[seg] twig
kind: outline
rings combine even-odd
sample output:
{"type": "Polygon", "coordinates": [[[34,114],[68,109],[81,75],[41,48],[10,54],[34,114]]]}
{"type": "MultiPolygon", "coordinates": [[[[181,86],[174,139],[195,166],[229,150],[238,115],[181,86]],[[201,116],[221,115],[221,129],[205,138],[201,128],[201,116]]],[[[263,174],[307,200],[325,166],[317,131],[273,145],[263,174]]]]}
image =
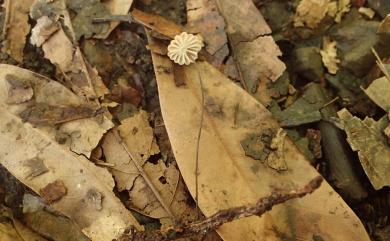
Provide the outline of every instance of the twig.
{"type": "Polygon", "coordinates": [[[255,216],[260,216],[271,209],[275,205],[283,203],[291,199],[299,198],[311,193],[317,189],[322,182],[323,178],[320,175],[309,182],[307,185],[300,189],[296,189],[288,192],[276,192],[266,197],[259,199],[256,204],[228,209],[220,211],[204,220],[191,223],[185,226],[172,227],[165,230],[137,232],[127,235],[123,235],[118,241],[163,241],[176,240],[176,239],[188,237],[200,234],[205,234],[216,229],[222,225],[237,219],[257,215],[255,216]]]}
{"type": "Polygon", "coordinates": [[[5,40],[9,26],[8,27],[10,17],[11,5],[11,0],[6,0],[5,11],[5,15],[4,22],[3,26],[2,39],[5,40]]]}
{"type": "Polygon", "coordinates": [[[168,214],[173,221],[176,222],[176,219],[172,212],[170,211],[169,207],[165,202],[158,191],[153,184],[148,176],[144,171],[142,167],[134,156],[123,141],[119,134],[117,130],[113,131],[115,137],[122,146],[135,165],[139,173],[143,178],[157,199],[168,214]]]}
{"type": "Polygon", "coordinates": [[[377,60],[376,61],[377,64],[379,68],[390,82],[390,76],[387,70],[378,54],[374,48],[371,48],[373,53],[375,56],[377,60]]]}
{"type": "Polygon", "coordinates": [[[199,195],[198,191],[199,191],[198,179],[199,173],[199,154],[200,142],[204,118],[204,106],[205,102],[203,84],[202,78],[200,72],[197,67],[197,71],[199,79],[201,95],[201,114],[197,139],[196,149],[195,166],[195,184],[196,188],[195,193],[196,209],[197,213],[197,220],[198,220],[200,216],[199,203],[198,197],[199,195]]]}

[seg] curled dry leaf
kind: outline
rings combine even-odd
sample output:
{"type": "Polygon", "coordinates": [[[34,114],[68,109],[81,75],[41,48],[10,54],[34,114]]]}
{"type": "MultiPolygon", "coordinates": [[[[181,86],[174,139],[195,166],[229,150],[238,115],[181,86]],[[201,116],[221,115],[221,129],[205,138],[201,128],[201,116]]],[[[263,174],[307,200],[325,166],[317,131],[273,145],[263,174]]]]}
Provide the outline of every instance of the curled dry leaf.
{"type": "MultiPolygon", "coordinates": [[[[27,186],[37,193],[57,180],[64,183],[58,186],[66,187],[66,193],[64,188],[59,188],[55,195],[49,195],[53,208],[74,220],[87,236],[93,240],[102,241],[111,240],[118,237],[127,226],[132,225],[139,230],[143,229],[115,196],[112,191],[114,184],[111,174],[106,170],[95,166],[82,155],[76,154],[56,141],[57,135],[62,131],[70,135],[81,135],[76,137],[93,146],[97,144],[102,135],[107,129],[102,128],[101,125],[112,126],[112,123],[102,116],[100,124],[93,119],[82,119],[63,124],[57,127],[47,126],[34,127],[28,122],[23,123],[18,114],[31,104],[43,102],[55,105],[62,104],[66,105],[83,103],[81,99],[57,82],[48,79],[24,69],[8,65],[0,65],[0,123],[0,129],[4,130],[0,143],[0,163],[6,168],[17,178],[27,186]],[[29,82],[34,92],[33,99],[28,103],[14,104],[10,105],[6,103],[8,96],[6,81],[8,75],[12,75],[29,82]],[[96,209],[96,203],[90,200],[90,189],[100,193],[102,197],[101,210],[96,209]],[[49,171],[44,171],[32,176],[36,169],[30,161],[39,158],[49,171]]],[[[84,144],[75,142],[75,147],[85,148],[84,144]]]]}
{"type": "Polygon", "coordinates": [[[28,22],[28,14],[30,10],[30,6],[33,4],[34,0],[14,1],[16,0],[5,0],[2,7],[5,7],[5,16],[2,35],[4,40],[3,45],[6,52],[19,62],[23,62],[23,52],[26,40],[26,37],[30,31],[30,26],[28,22]]]}
{"type": "MultiPolygon", "coordinates": [[[[195,168],[200,115],[202,107],[200,81],[202,81],[206,101],[203,128],[199,149],[199,207],[207,217],[222,209],[253,203],[259,198],[277,189],[303,185],[319,174],[287,138],[284,143],[284,153],[288,171],[279,172],[246,155],[239,142],[249,134],[258,133],[265,128],[279,128],[276,122],[268,111],[252,97],[208,63],[201,61],[183,68],[187,76],[186,89],[175,86],[173,73],[165,72],[161,69],[171,69],[173,63],[166,57],[152,53],[153,62],[158,84],[161,109],[172,146],[180,171],[193,197],[196,193],[195,168]],[[229,98],[225,97],[229,92],[229,98]]],[[[280,240],[280,234],[289,239],[311,240],[314,234],[326,240],[355,240],[368,241],[369,237],[359,219],[348,206],[325,181],[316,192],[304,198],[275,207],[261,217],[252,217],[222,225],[217,231],[225,241],[248,240],[280,240]]]]}
{"type": "Polygon", "coordinates": [[[179,35],[175,36],[175,37],[170,43],[168,47],[168,52],[167,54],[171,60],[180,65],[188,65],[195,62],[198,57],[199,52],[203,46],[203,42],[201,37],[190,34],[184,32],[179,35]]]}
{"type": "Polygon", "coordinates": [[[336,74],[339,68],[338,65],[340,63],[340,59],[337,58],[337,49],[336,47],[337,43],[336,41],[332,41],[329,37],[324,37],[322,50],[320,50],[321,58],[322,56],[322,61],[325,66],[328,70],[328,72],[332,74],[336,74]]]}
{"type": "Polygon", "coordinates": [[[301,0],[297,8],[296,13],[294,17],[294,25],[295,27],[299,27],[306,26],[310,28],[316,28],[318,25],[326,15],[328,11],[330,0],[301,0]]]}

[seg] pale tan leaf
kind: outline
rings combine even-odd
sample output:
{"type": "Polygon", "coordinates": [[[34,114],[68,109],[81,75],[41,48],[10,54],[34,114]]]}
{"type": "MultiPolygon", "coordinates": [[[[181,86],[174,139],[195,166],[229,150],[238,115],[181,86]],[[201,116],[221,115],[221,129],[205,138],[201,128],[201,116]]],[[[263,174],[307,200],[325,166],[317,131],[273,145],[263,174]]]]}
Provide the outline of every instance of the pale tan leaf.
{"type": "MultiPolygon", "coordinates": [[[[55,114],[56,108],[73,106],[88,107],[83,98],[78,97],[59,83],[24,69],[9,65],[0,65],[0,76],[2,81],[0,84],[0,99],[8,104],[9,111],[26,121],[32,120],[29,115],[39,118],[39,114],[35,111],[29,112],[39,105],[52,107],[55,114]],[[30,101],[31,103],[10,104],[9,100],[14,94],[19,92],[10,91],[9,85],[10,81],[17,81],[21,81],[31,86],[33,90],[33,96],[30,101]]],[[[107,118],[105,113],[101,114],[95,114],[91,117],[79,118],[72,119],[70,115],[68,121],[58,123],[56,127],[53,125],[57,122],[50,123],[50,121],[44,122],[39,122],[39,119],[35,120],[32,124],[37,125],[36,128],[44,132],[54,140],[56,140],[66,147],[77,153],[89,156],[91,152],[99,142],[105,132],[113,127],[113,123],[107,118]],[[38,123],[45,123],[47,124],[36,124],[38,123]]]]}
{"type": "Polygon", "coordinates": [[[321,58],[322,56],[322,61],[325,66],[328,70],[328,72],[332,74],[336,74],[339,68],[338,65],[340,63],[340,59],[337,58],[337,49],[336,47],[337,43],[336,41],[332,41],[329,37],[324,37],[323,40],[323,45],[321,51],[320,49],[321,58]]]}
{"type": "Polygon", "coordinates": [[[351,3],[350,5],[350,0],[338,0],[338,10],[335,17],[335,21],[336,23],[340,23],[343,16],[350,11],[351,3]]]}
{"type": "Polygon", "coordinates": [[[216,11],[218,7],[215,0],[188,0],[186,4],[187,4],[187,24],[186,29],[191,33],[200,33],[203,38],[206,45],[205,49],[212,55],[218,58],[215,64],[220,65],[229,53],[227,42],[227,37],[225,31],[225,21],[218,11],[216,11]]]}
{"type": "Polygon", "coordinates": [[[330,0],[301,0],[296,10],[296,13],[294,17],[294,25],[295,27],[299,27],[306,26],[313,29],[317,27],[318,25],[326,15],[329,6],[330,0]]]}
{"type": "MultiPolygon", "coordinates": [[[[163,69],[172,69],[172,62],[167,58],[156,54],[152,54],[158,84],[161,108],[174,153],[182,175],[193,197],[195,196],[195,159],[201,109],[201,99],[200,78],[202,78],[206,103],[202,135],[200,140],[199,155],[199,205],[204,215],[209,216],[222,209],[253,203],[259,198],[269,194],[272,190],[300,186],[319,174],[287,138],[284,144],[285,157],[288,170],[280,173],[258,161],[246,156],[239,142],[248,135],[259,132],[265,128],[279,128],[267,110],[253,98],[205,61],[184,67],[188,80],[185,87],[176,87],[172,73],[163,72],[163,69]]],[[[276,207],[261,217],[252,217],[226,224],[217,230],[225,241],[248,240],[282,240],[289,239],[312,240],[314,234],[326,240],[370,240],[360,220],[326,182],[312,195],[276,207]]]]}
{"type": "MultiPolygon", "coordinates": [[[[34,126],[27,122],[23,123],[18,114],[29,106],[25,104],[10,105],[6,103],[7,95],[6,80],[9,75],[29,81],[34,91],[34,102],[44,102],[50,104],[83,104],[82,100],[57,82],[48,79],[26,70],[11,65],[0,65],[0,120],[0,129],[4,131],[0,140],[0,163],[4,166],[18,179],[38,194],[44,189],[46,197],[51,197],[52,207],[74,220],[78,224],[85,234],[94,240],[106,241],[118,237],[127,226],[134,225],[138,229],[142,229],[137,222],[114,195],[112,191],[113,181],[107,170],[97,167],[90,162],[82,155],[78,155],[69,150],[69,148],[56,142],[57,134],[67,123],[57,129],[53,126],[34,126]],[[31,176],[33,165],[30,161],[40,159],[47,171],[31,176]],[[102,196],[101,208],[97,207],[95,202],[90,198],[92,192],[102,196]],[[52,183],[62,183],[59,187],[48,184],[52,183]]],[[[88,138],[90,130],[85,131],[94,120],[83,119],[72,129],[83,134],[78,138],[88,138]]],[[[93,134],[91,137],[96,144],[99,140],[93,134]]],[[[69,123],[74,125],[77,120],[69,123]]],[[[102,130],[92,130],[96,133],[102,130]]]]}
{"type": "Polygon", "coordinates": [[[26,37],[30,31],[30,26],[28,22],[28,15],[30,8],[34,1],[35,0],[14,1],[16,0],[5,0],[3,7],[5,7],[5,18],[3,28],[3,36],[5,41],[3,43],[6,52],[19,62],[23,62],[23,52],[26,40],[26,37]]]}
{"type": "MultiPolygon", "coordinates": [[[[160,160],[155,164],[147,162],[143,167],[145,171],[155,187],[162,197],[168,204],[173,202],[172,201],[176,191],[179,178],[179,172],[176,167],[172,165],[168,167],[160,160]]],[[[169,218],[169,216],[157,199],[151,190],[141,176],[135,180],[133,188],[129,192],[130,199],[132,204],[136,210],[148,216],[155,218],[169,218]]]]}
{"type": "Polygon", "coordinates": [[[239,41],[251,41],[257,38],[262,35],[271,34],[271,29],[267,24],[263,17],[259,12],[252,0],[216,0],[221,13],[224,17],[227,25],[226,31],[233,37],[234,42],[239,41]]]}
{"type": "MultiPolygon", "coordinates": [[[[103,3],[107,8],[109,11],[111,15],[127,15],[133,2],[133,0],[109,0],[107,1],[103,1],[103,3]]],[[[95,35],[94,34],[94,38],[106,39],[113,30],[118,26],[120,22],[118,21],[112,21],[107,31],[106,32],[95,35]]]]}
{"type": "MultiPolygon", "coordinates": [[[[220,12],[224,17],[227,24],[226,32],[228,33],[231,43],[233,53],[234,52],[236,64],[239,69],[241,83],[246,90],[254,95],[258,90],[259,84],[265,84],[271,81],[276,81],[282,74],[286,68],[285,64],[279,59],[282,54],[279,48],[276,44],[271,36],[264,36],[271,33],[271,29],[265,21],[263,17],[251,0],[217,0],[220,12]]],[[[264,95],[262,91],[259,95],[264,95]]]]}

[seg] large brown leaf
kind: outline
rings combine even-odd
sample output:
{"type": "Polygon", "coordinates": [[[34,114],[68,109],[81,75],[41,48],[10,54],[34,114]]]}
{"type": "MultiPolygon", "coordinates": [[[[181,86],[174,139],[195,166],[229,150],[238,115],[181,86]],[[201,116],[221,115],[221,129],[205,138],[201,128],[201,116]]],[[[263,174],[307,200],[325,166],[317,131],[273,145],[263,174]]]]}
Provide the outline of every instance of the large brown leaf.
{"type": "MultiPolygon", "coordinates": [[[[319,174],[287,138],[283,146],[284,160],[288,170],[278,172],[267,164],[246,156],[240,142],[249,136],[263,131],[267,128],[278,130],[279,127],[265,107],[206,62],[200,62],[184,67],[187,81],[184,86],[176,87],[174,79],[172,62],[167,58],[153,53],[153,60],[157,79],[162,113],[176,159],[183,177],[194,198],[196,190],[195,181],[195,162],[197,137],[200,123],[201,100],[200,77],[204,85],[205,103],[205,111],[202,136],[200,140],[199,157],[199,206],[205,215],[209,216],[222,209],[253,203],[259,198],[265,196],[276,189],[287,189],[301,186],[319,174]]],[[[324,240],[355,240],[368,241],[369,237],[360,221],[328,183],[325,183],[313,194],[301,199],[290,201],[275,208],[261,217],[251,217],[223,225],[218,232],[225,241],[250,240],[310,240],[322,238],[324,240]]]]}
{"type": "MultiPolygon", "coordinates": [[[[100,123],[113,124],[106,121],[104,116],[80,119],[54,125],[35,125],[29,122],[24,122],[20,115],[27,109],[39,103],[65,105],[83,105],[82,99],[57,82],[48,79],[44,77],[24,69],[9,65],[0,65],[0,163],[5,167],[17,178],[27,186],[44,198],[57,210],[74,220],[88,237],[93,240],[102,241],[111,240],[118,237],[126,227],[133,225],[138,229],[142,228],[130,213],[115,196],[112,191],[114,184],[112,177],[107,170],[97,167],[82,155],[78,155],[71,151],[72,147],[61,142],[61,132],[73,129],[76,139],[80,138],[88,143],[93,142],[97,143],[105,131],[98,127],[100,123]],[[16,94],[19,98],[9,98],[16,94]]],[[[78,147],[83,148],[82,141],[77,143],[78,147]]]]}

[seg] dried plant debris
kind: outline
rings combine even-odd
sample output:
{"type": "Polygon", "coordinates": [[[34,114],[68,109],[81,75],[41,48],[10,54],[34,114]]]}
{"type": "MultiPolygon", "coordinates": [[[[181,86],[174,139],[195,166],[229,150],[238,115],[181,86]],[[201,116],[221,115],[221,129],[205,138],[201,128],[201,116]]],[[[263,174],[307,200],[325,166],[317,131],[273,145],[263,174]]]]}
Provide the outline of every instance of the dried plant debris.
{"type": "Polygon", "coordinates": [[[385,186],[390,186],[390,148],[386,138],[383,134],[384,129],[388,126],[389,122],[386,116],[378,121],[366,117],[363,121],[349,113],[347,109],[343,109],[338,112],[338,116],[342,121],[344,129],[347,134],[347,139],[353,150],[358,152],[359,159],[364,169],[374,188],[378,190],[385,186]]]}
{"type": "Polygon", "coordinates": [[[192,33],[200,33],[204,40],[206,44],[205,50],[212,55],[217,58],[216,63],[218,65],[222,64],[222,63],[229,53],[228,45],[227,40],[227,36],[225,30],[226,25],[224,19],[219,12],[217,4],[215,0],[208,1],[200,0],[188,0],[186,4],[187,4],[187,30],[192,33]]]}
{"type": "Polygon", "coordinates": [[[343,16],[350,11],[350,9],[351,5],[350,0],[337,0],[329,3],[328,10],[328,16],[329,14],[332,18],[333,16],[336,23],[340,23],[342,19],[343,16]]]}
{"type": "Polygon", "coordinates": [[[301,0],[296,10],[296,13],[294,19],[294,25],[295,27],[299,27],[306,26],[310,28],[316,28],[322,20],[326,15],[329,7],[330,0],[301,0]]]}
{"type": "Polygon", "coordinates": [[[95,106],[85,102],[59,83],[24,69],[8,65],[0,65],[0,75],[3,80],[0,85],[0,89],[6,90],[0,98],[9,107],[9,111],[20,117],[24,121],[32,124],[42,131],[73,151],[89,156],[91,151],[98,143],[103,134],[109,129],[114,126],[106,112],[102,109],[98,110],[95,106]]]}
{"type": "Polygon", "coordinates": [[[281,126],[288,127],[298,126],[304,124],[316,122],[322,119],[322,114],[321,116],[320,108],[324,105],[323,101],[319,99],[316,90],[313,86],[309,85],[306,89],[302,96],[299,98],[287,108],[280,112],[275,113],[275,116],[278,120],[281,126]]]}
{"type": "Polygon", "coordinates": [[[279,48],[276,44],[271,36],[264,36],[271,33],[271,30],[260,13],[251,0],[240,1],[234,0],[217,0],[218,7],[226,22],[226,32],[230,39],[230,43],[239,76],[238,78],[245,89],[253,95],[258,91],[259,82],[274,82],[281,76],[286,68],[284,64],[279,58],[282,54],[279,48]],[[241,7],[237,8],[238,4],[241,7]]]}
{"type": "Polygon", "coordinates": [[[364,89],[364,91],[372,101],[373,101],[385,111],[390,113],[390,80],[386,77],[382,77],[380,78],[375,80],[370,84],[368,88],[364,89]]]}
{"type": "Polygon", "coordinates": [[[2,241],[47,241],[47,240],[27,227],[21,222],[17,219],[12,212],[12,210],[4,206],[0,206],[0,236],[2,241]]]}
{"type": "Polygon", "coordinates": [[[26,38],[30,31],[30,25],[28,22],[28,14],[30,10],[30,6],[33,4],[34,0],[15,1],[13,0],[4,0],[3,6],[5,9],[5,16],[2,35],[3,39],[3,50],[16,60],[16,61],[21,62],[23,61],[23,51],[25,46],[26,38]]]}
{"type": "MultiPolygon", "coordinates": [[[[100,77],[94,70],[85,60],[79,47],[74,46],[74,42],[80,35],[73,26],[67,9],[63,9],[65,5],[64,0],[49,2],[38,0],[33,5],[30,15],[38,22],[45,22],[41,25],[36,25],[33,29],[34,35],[32,35],[30,41],[35,43],[38,47],[41,43],[41,46],[47,59],[48,59],[60,69],[64,76],[70,88],[77,94],[90,100],[94,100],[108,93],[108,89],[104,85],[100,77]],[[55,31],[51,29],[53,25],[58,27],[59,29],[55,31]],[[48,36],[47,29],[49,27],[49,32],[53,31],[48,36]],[[59,21],[61,15],[64,21],[59,21]],[[53,22],[51,23],[48,18],[53,22]]],[[[81,1],[77,2],[70,1],[68,6],[75,11],[82,11],[85,7],[81,1]]]]}
{"type": "MultiPolygon", "coordinates": [[[[104,1],[102,2],[108,10],[110,15],[127,15],[133,3],[133,0],[107,0],[109,1],[104,1]]],[[[103,38],[103,39],[107,38],[114,29],[118,26],[119,22],[117,21],[113,21],[109,23],[109,26],[107,30],[103,31],[100,33],[94,35],[94,38],[103,38]]]]}
{"type": "Polygon", "coordinates": [[[336,74],[339,68],[338,65],[340,61],[337,56],[337,49],[336,47],[337,43],[336,41],[332,41],[329,37],[324,37],[323,42],[322,50],[320,52],[322,59],[323,63],[328,70],[329,74],[336,74]]]}

